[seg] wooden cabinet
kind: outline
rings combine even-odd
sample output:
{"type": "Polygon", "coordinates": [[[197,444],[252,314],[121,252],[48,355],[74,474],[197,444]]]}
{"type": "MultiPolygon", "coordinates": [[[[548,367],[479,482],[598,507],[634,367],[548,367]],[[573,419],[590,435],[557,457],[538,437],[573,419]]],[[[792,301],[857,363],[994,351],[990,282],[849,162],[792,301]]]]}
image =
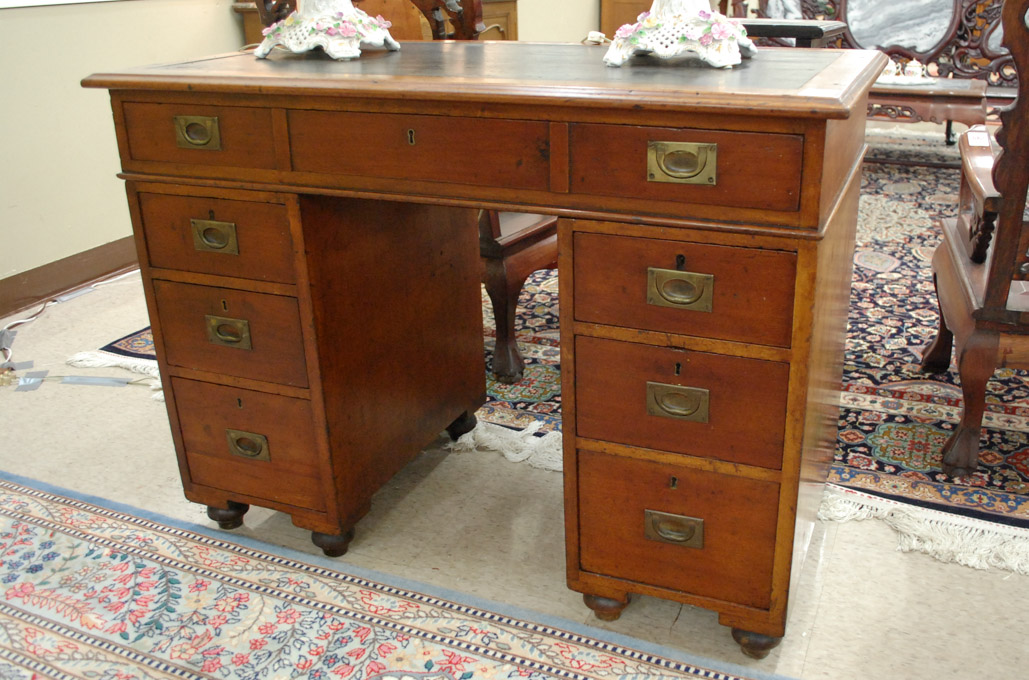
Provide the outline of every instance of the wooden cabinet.
{"type": "Polygon", "coordinates": [[[508,40],[518,40],[518,27],[517,0],[483,0],[482,4],[483,20],[486,30],[482,32],[480,39],[495,40],[499,39],[508,40]]]}
{"type": "Polygon", "coordinates": [[[480,207],[558,215],[567,579],[600,618],[616,619],[632,594],[646,594],[713,609],[748,653],[761,656],[783,636],[792,580],[803,558],[835,442],[836,414],[857,210],[867,92],[886,59],[874,52],[772,49],[740,69],[673,68],[643,60],[614,71],[602,64],[603,46],[415,41],[400,51],[346,63],[284,54],[262,62],[245,53],[89,78],[86,85],[110,88],[145,285],[184,489],[225,527],[237,525],[250,502],[286,512],[332,555],[342,553],[375,490],[442,430],[467,428],[484,391],[476,211],[480,207]]]}

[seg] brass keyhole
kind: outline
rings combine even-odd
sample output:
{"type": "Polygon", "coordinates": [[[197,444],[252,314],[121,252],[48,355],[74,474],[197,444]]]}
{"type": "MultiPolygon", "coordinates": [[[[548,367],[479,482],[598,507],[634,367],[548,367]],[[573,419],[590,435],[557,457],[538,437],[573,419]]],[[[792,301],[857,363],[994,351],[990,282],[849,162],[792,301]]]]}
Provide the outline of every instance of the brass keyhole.
{"type": "Polygon", "coordinates": [[[416,143],[415,138],[415,133],[414,129],[409,129],[407,132],[408,141],[409,145],[415,146],[416,143]]]}

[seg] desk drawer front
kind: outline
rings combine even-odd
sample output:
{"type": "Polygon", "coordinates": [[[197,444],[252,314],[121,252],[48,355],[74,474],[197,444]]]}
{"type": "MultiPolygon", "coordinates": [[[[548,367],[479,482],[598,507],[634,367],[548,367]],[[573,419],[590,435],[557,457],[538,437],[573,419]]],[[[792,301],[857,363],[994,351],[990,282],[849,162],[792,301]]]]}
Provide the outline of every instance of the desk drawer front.
{"type": "Polygon", "coordinates": [[[803,149],[803,138],[799,135],[581,124],[570,129],[572,192],[646,200],[667,201],[792,212],[799,210],[803,149]],[[662,143],[673,145],[667,157],[659,147],[662,143]],[[680,149],[680,144],[699,145],[700,149],[680,149]],[[694,164],[696,175],[688,170],[694,164]]]}
{"type": "Polygon", "coordinates": [[[588,322],[768,345],[788,347],[791,341],[796,253],[583,233],[574,236],[575,320],[588,322]],[[676,275],[680,268],[685,276],[676,275]]]}
{"type": "Polygon", "coordinates": [[[575,343],[576,383],[576,432],[583,437],[776,469],[781,469],[789,372],[788,364],[580,336],[575,343]]]}
{"type": "Polygon", "coordinates": [[[363,177],[448,182],[484,186],[546,190],[549,184],[549,125],[542,122],[394,114],[372,114],[341,112],[289,111],[290,140],[294,170],[302,172],[331,173],[363,177]]]}
{"type": "Polygon", "coordinates": [[[154,286],[167,360],[171,365],[307,388],[308,383],[298,304],[296,298],[156,280],[154,286]]]}
{"type": "Polygon", "coordinates": [[[150,264],[154,267],[284,283],[294,283],[293,246],[285,205],[198,197],[140,193],[139,201],[150,264]]]}
{"type": "Polygon", "coordinates": [[[582,570],[764,609],[770,606],[773,558],[779,489],[777,483],[741,478],[684,467],[579,450],[578,454],[579,486],[579,557],[582,570]]]}
{"type": "Polygon", "coordinates": [[[123,106],[130,158],[135,161],[150,161],[210,166],[275,169],[275,159],[271,110],[258,108],[127,102],[123,106]],[[185,142],[183,138],[195,140],[195,144],[185,142]]]}
{"type": "Polygon", "coordinates": [[[281,503],[324,511],[325,503],[319,479],[313,417],[309,401],[230,387],[174,378],[172,384],[191,481],[197,484],[236,492],[281,503]]]}

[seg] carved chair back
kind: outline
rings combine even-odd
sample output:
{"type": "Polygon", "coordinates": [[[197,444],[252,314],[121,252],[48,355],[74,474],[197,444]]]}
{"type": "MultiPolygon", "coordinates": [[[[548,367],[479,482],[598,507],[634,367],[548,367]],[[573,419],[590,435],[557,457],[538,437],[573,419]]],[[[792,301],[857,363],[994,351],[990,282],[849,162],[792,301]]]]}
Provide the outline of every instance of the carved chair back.
{"type": "MultiPolygon", "coordinates": [[[[482,11],[481,0],[406,0],[418,8],[428,21],[434,39],[475,40],[485,27],[482,20],[482,11]]],[[[256,4],[262,24],[266,26],[284,19],[296,9],[298,0],[257,0],[256,4]]],[[[354,0],[353,5],[373,15],[381,12],[369,11],[375,0],[354,0]]]]}

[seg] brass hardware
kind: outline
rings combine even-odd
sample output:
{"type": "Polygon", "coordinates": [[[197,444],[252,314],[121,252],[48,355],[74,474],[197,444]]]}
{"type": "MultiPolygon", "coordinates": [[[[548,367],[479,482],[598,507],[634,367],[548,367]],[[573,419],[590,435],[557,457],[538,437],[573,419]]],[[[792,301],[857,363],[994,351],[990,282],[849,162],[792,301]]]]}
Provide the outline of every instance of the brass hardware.
{"type": "Polygon", "coordinates": [[[252,349],[249,321],[245,320],[207,315],[205,316],[208,340],[213,344],[247,350],[252,349]]]}
{"type": "Polygon", "coordinates": [[[647,304],[676,308],[687,308],[694,311],[712,312],[714,275],[650,267],[647,271],[647,304]]]}
{"type": "Polygon", "coordinates": [[[705,389],[672,385],[647,381],[646,412],[651,415],[693,422],[705,423],[709,422],[709,391],[705,389]]]}
{"type": "Polygon", "coordinates": [[[647,509],[645,513],[645,537],[652,540],[686,547],[702,549],[704,545],[704,519],[672,514],[647,509]]]}
{"type": "Polygon", "coordinates": [[[716,185],[717,143],[667,142],[649,141],[647,149],[647,180],[653,182],[716,185]]]}
{"type": "Polygon", "coordinates": [[[407,134],[408,140],[408,144],[412,146],[416,145],[415,136],[415,129],[408,129],[407,134]]]}
{"type": "Polygon", "coordinates": [[[177,146],[181,148],[208,150],[216,151],[221,150],[219,123],[217,117],[195,116],[173,116],[177,146]]]}
{"type": "Polygon", "coordinates": [[[199,251],[238,255],[238,245],[236,231],[236,227],[234,223],[211,220],[190,219],[195,249],[199,251]]]}
{"type": "Polygon", "coordinates": [[[254,460],[270,461],[270,452],[267,438],[263,435],[255,433],[230,429],[226,428],[226,436],[230,452],[234,455],[254,460]]]}

